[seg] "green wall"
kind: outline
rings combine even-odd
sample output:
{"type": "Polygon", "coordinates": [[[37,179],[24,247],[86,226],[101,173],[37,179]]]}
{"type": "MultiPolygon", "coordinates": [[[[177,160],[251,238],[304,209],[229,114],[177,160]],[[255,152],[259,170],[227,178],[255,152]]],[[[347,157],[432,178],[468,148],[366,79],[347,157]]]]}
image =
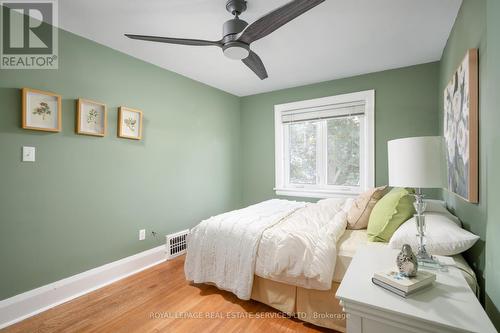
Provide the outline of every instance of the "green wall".
{"type": "Polygon", "coordinates": [[[487,224],[486,245],[486,308],[488,313],[495,324],[498,330],[500,330],[500,221],[500,177],[499,173],[500,167],[500,155],[499,151],[500,143],[500,132],[497,127],[500,123],[500,33],[500,1],[496,0],[487,0],[487,64],[488,68],[487,79],[487,110],[485,115],[487,122],[487,137],[482,146],[486,146],[487,154],[487,174],[488,178],[487,197],[488,202],[487,211],[488,220],[487,224]]]}
{"type": "MultiPolygon", "coordinates": [[[[451,193],[444,191],[443,195],[449,208],[462,220],[465,228],[482,237],[465,255],[467,260],[475,270],[482,290],[484,290],[485,245],[486,235],[486,185],[487,180],[486,173],[486,151],[483,144],[487,140],[485,127],[487,123],[487,118],[482,116],[486,108],[486,78],[488,74],[486,64],[486,0],[464,0],[443,53],[440,65],[439,84],[439,109],[440,133],[443,134],[443,91],[456,69],[463,59],[468,49],[473,48],[479,48],[480,104],[480,131],[479,172],[480,176],[479,189],[479,204],[471,204],[451,193]]],[[[484,300],[484,295],[480,298],[484,300]]]]}
{"type": "Polygon", "coordinates": [[[64,31],[60,31],[60,70],[0,70],[0,175],[0,300],[19,293],[162,244],[165,234],[193,226],[206,217],[239,207],[241,199],[239,152],[239,135],[240,129],[239,98],[157,67],[64,31]],[[63,96],[63,131],[55,134],[20,129],[21,113],[20,87],[29,87],[57,92],[63,96]],[[108,104],[108,135],[104,138],[74,135],[75,101],[79,96],[108,104]],[[142,109],[144,113],[144,138],[140,141],[116,138],[117,107],[121,105],[142,109]],[[37,163],[21,163],[20,158],[23,144],[37,147],[37,163]],[[138,241],[138,230],[147,229],[148,237],[145,241],[138,241]],[[153,229],[161,236],[156,240],[149,235],[153,229]]]}
{"type": "Polygon", "coordinates": [[[438,63],[431,63],[342,79],[245,97],[241,98],[241,148],[243,204],[249,204],[275,197],[273,189],[275,183],[274,166],[274,105],[296,101],[372,89],[376,89],[375,127],[376,185],[388,184],[387,165],[387,141],[396,138],[412,136],[438,135],[437,102],[438,63]]]}
{"type": "Polygon", "coordinates": [[[479,204],[471,204],[460,198],[445,191],[444,197],[448,205],[463,222],[465,227],[482,238],[465,256],[468,261],[475,269],[483,292],[481,298],[485,303],[487,312],[497,328],[500,329],[500,258],[498,254],[500,250],[499,240],[500,234],[500,194],[498,190],[500,186],[500,155],[497,150],[500,145],[500,135],[498,128],[500,121],[500,94],[500,34],[500,2],[496,0],[464,0],[443,54],[440,65],[439,88],[440,131],[442,134],[442,119],[443,105],[442,92],[452,74],[463,58],[468,48],[479,48],[479,77],[480,101],[479,116],[480,122],[479,137],[480,193],[479,204]]]}

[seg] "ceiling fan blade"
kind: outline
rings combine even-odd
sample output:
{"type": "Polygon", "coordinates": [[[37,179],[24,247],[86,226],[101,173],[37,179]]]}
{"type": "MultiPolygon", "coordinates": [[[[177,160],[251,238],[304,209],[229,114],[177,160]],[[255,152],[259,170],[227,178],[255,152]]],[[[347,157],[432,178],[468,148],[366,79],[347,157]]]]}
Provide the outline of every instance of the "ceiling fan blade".
{"type": "Polygon", "coordinates": [[[171,38],[167,37],[151,36],[143,35],[125,34],[126,37],[133,39],[148,41],[167,43],[171,44],[175,44],[195,46],[217,46],[221,47],[223,42],[219,41],[212,41],[193,39],[171,38]]]}
{"type": "Polygon", "coordinates": [[[264,65],[262,61],[258,55],[252,51],[250,51],[250,53],[248,57],[242,60],[243,63],[247,66],[262,80],[266,79],[268,76],[267,72],[264,65]]]}
{"type": "Polygon", "coordinates": [[[249,44],[268,35],[282,26],[326,0],[294,0],[272,11],[251,24],[240,34],[239,41],[249,44]]]}

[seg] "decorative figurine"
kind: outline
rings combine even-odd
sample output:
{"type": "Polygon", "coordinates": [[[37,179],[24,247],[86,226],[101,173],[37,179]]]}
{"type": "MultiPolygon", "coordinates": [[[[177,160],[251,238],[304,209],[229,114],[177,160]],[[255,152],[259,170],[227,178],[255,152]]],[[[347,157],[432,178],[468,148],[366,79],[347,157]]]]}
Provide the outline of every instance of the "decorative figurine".
{"type": "Polygon", "coordinates": [[[403,244],[401,252],[397,255],[397,266],[401,275],[408,277],[415,277],[417,274],[418,264],[417,259],[412,250],[411,246],[407,244],[403,244]]]}

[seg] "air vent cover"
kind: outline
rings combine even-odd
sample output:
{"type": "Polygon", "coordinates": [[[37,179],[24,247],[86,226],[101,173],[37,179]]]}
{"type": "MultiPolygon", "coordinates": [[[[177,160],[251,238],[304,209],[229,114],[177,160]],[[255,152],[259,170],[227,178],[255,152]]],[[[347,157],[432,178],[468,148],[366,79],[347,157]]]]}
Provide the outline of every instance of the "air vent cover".
{"type": "Polygon", "coordinates": [[[189,233],[189,229],[188,229],[172,234],[166,235],[166,244],[167,260],[174,258],[183,254],[186,252],[186,238],[189,233]]]}

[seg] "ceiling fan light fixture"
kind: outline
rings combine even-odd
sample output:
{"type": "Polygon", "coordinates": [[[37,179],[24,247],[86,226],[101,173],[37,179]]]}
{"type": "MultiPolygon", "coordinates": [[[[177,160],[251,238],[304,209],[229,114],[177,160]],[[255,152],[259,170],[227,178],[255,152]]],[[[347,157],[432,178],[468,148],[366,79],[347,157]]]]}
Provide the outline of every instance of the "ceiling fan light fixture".
{"type": "Polygon", "coordinates": [[[219,40],[205,40],[186,38],[177,38],[145,35],[125,34],[128,38],[147,41],[194,46],[214,46],[222,48],[224,55],[231,59],[240,60],[262,80],[266,79],[268,76],[266,69],[260,57],[254,52],[250,50],[250,45],[254,42],[268,35],[326,0],[293,0],[259,18],[250,25],[239,17],[247,8],[247,0],[226,0],[226,8],[234,17],[223,24],[223,37],[219,40]]]}
{"type": "Polygon", "coordinates": [[[249,56],[250,52],[249,46],[243,43],[240,43],[236,42],[234,43],[229,43],[225,45],[224,44],[223,51],[224,55],[229,58],[235,60],[241,60],[245,59],[249,56]]]}

